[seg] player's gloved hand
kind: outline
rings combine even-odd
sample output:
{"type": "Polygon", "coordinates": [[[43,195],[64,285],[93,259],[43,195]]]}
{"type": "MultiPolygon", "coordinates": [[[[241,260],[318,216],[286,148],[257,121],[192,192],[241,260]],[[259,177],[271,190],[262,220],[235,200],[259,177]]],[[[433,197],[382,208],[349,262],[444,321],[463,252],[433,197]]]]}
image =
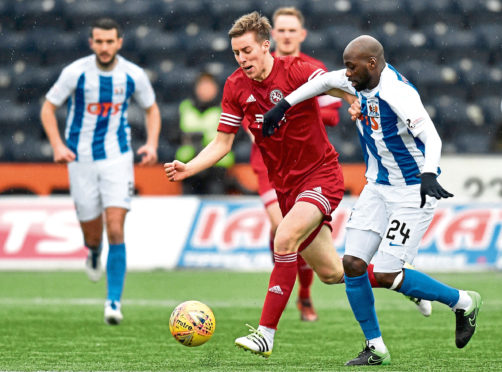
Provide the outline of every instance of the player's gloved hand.
{"type": "Polygon", "coordinates": [[[291,106],[284,98],[271,109],[264,115],[264,117],[262,129],[262,133],[264,137],[268,137],[274,134],[275,130],[279,127],[279,123],[283,118],[285,113],[291,106]]]}
{"type": "Polygon", "coordinates": [[[434,197],[437,199],[453,197],[454,195],[445,190],[437,181],[436,174],[427,172],[420,175],[421,181],[421,189],[420,187],[421,201],[420,208],[424,207],[426,200],[426,195],[434,197]]]}

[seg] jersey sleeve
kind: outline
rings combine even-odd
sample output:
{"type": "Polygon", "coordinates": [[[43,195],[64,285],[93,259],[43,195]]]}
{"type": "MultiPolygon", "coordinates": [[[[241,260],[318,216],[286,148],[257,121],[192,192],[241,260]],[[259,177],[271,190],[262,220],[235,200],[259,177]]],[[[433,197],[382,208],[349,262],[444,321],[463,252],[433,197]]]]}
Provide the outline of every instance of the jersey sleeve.
{"type": "Polygon", "coordinates": [[[345,75],[345,69],[324,73],[313,74],[309,77],[308,81],[285,98],[292,105],[296,104],[318,95],[326,92],[333,88],[338,88],[351,94],[356,95],[355,89],[353,88],[345,75]]]}
{"type": "Polygon", "coordinates": [[[317,65],[308,62],[302,61],[299,59],[295,59],[290,66],[288,79],[297,87],[311,80],[317,76],[324,74],[326,71],[325,69],[317,65]]]}
{"type": "Polygon", "coordinates": [[[229,133],[236,133],[241,125],[244,117],[244,113],[241,107],[238,103],[236,97],[236,93],[235,89],[232,84],[227,81],[224,87],[223,93],[222,104],[222,111],[219,122],[218,128],[217,130],[222,132],[229,133]]]}
{"type": "Polygon", "coordinates": [[[73,93],[76,88],[78,77],[72,69],[68,66],[69,67],[64,68],[61,73],[57,80],[54,84],[50,89],[46,95],[46,99],[50,102],[56,106],[61,106],[68,98],[73,93]]]}
{"type": "Polygon", "coordinates": [[[136,88],[134,94],[134,98],[140,106],[144,109],[151,107],[155,102],[155,94],[152,86],[149,79],[144,70],[141,69],[138,74],[136,80],[136,88]]]}
{"type": "Polygon", "coordinates": [[[434,125],[424,106],[417,91],[411,86],[402,82],[396,82],[386,90],[386,93],[382,98],[386,100],[396,114],[407,126],[414,137],[418,136],[427,126],[434,125]]]}

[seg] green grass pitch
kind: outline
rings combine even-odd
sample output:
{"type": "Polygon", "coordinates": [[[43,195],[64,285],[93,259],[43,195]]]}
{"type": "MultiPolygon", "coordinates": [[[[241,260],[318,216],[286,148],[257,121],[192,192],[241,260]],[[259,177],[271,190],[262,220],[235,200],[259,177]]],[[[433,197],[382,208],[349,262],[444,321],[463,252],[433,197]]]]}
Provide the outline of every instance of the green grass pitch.
{"type": "MultiPolygon", "coordinates": [[[[296,289],[280,322],[272,355],[268,360],[237,349],[233,343],[235,338],[247,334],[245,323],[257,326],[268,282],[269,273],[243,273],[223,271],[130,272],[127,276],[123,302],[124,322],[119,326],[106,326],[103,321],[105,278],[96,284],[88,281],[84,272],[0,272],[0,370],[31,371],[39,370],[90,371],[349,371],[355,368],[344,367],[344,362],[356,356],[363,346],[363,335],[352,314],[342,285],[327,286],[315,279],[313,297],[320,319],[315,323],[302,323],[293,301],[296,296],[296,289]],[[189,348],[178,344],[169,333],[168,320],[175,305],[191,298],[207,303],[213,310],[216,318],[216,332],[209,342],[199,347],[189,348]]],[[[502,272],[476,273],[435,274],[436,278],[456,287],[479,291],[483,298],[476,334],[466,348],[459,350],[454,345],[455,316],[445,305],[434,303],[432,316],[426,319],[415,310],[415,305],[397,293],[382,289],[375,289],[376,304],[384,339],[391,353],[391,366],[363,368],[390,371],[482,371],[502,370],[502,272]]]]}

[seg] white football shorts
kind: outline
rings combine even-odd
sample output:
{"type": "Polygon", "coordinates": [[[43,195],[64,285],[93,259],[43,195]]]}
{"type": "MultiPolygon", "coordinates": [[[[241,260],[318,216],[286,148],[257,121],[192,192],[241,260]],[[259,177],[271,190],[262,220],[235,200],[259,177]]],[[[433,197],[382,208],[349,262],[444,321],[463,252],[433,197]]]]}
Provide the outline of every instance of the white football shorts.
{"type": "Polygon", "coordinates": [[[92,162],[72,162],[68,164],[68,169],[70,185],[70,192],[75,204],[78,220],[83,222],[92,220],[99,216],[107,207],[118,207],[130,210],[131,200],[134,193],[134,174],[133,155],[131,151],[116,158],[100,160],[92,162]]]}
{"type": "MultiPolygon", "coordinates": [[[[369,182],[364,188],[352,211],[346,226],[348,230],[352,229],[377,233],[381,239],[368,239],[362,234],[347,234],[345,254],[360,258],[369,263],[377,251],[384,252],[402,261],[412,263],[417,253],[420,242],[432,220],[437,202],[435,198],[427,197],[424,207],[420,209],[420,184],[407,186],[397,186],[383,185],[369,182]]],[[[377,265],[375,261],[375,270],[377,265]]]]}

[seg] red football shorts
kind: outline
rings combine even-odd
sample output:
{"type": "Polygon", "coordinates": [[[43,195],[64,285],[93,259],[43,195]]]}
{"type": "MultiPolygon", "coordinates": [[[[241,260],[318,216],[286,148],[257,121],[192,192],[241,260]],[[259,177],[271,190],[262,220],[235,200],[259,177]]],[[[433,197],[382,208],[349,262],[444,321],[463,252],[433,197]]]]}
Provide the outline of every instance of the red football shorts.
{"type": "Polygon", "coordinates": [[[330,222],[332,219],[331,214],[338,206],[344,194],[344,186],[343,175],[339,166],[337,165],[338,170],[329,174],[323,174],[318,176],[314,175],[310,175],[307,181],[301,186],[286,193],[277,193],[279,203],[283,216],[284,216],[293,208],[294,204],[301,201],[310,203],[316,205],[323,215],[323,219],[318,227],[306,239],[299,248],[299,253],[308,246],[318,234],[323,225],[327,225],[332,230],[330,222]]]}

